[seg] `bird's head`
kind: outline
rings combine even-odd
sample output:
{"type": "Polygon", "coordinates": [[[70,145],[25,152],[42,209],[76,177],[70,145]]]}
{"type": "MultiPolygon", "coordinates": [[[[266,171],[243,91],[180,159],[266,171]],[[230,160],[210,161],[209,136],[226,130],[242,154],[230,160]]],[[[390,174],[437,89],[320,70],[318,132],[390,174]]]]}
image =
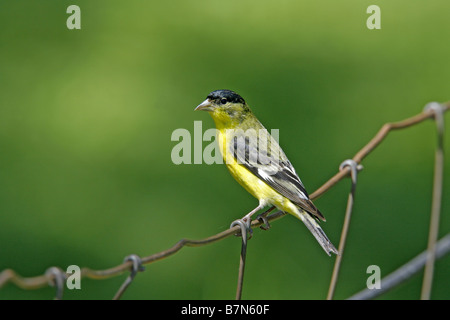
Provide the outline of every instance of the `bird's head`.
{"type": "Polygon", "coordinates": [[[194,109],[197,110],[203,110],[209,112],[216,123],[216,125],[225,125],[236,122],[242,122],[245,117],[251,112],[244,99],[238,94],[230,90],[215,90],[208,95],[205,101],[204,101],[194,109]]]}

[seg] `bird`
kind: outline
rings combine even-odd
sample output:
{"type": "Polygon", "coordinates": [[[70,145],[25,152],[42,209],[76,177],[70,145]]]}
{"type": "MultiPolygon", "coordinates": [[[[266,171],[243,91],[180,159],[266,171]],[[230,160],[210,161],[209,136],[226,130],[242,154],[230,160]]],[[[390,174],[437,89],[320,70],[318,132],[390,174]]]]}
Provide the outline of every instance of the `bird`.
{"type": "Polygon", "coordinates": [[[337,250],[319,225],[320,220],[325,221],[323,214],[318,210],[311,200],[303,184],[291,163],[277,142],[257,118],[243,98],[234,91],[225,89],[212,91],[201,104],[193,110],[207,111],[211,116],[216,126],[216,140],[227,168],[234,179],[259,201],[258,206],[243,217],[243,221],[250,221],[253,214],[267,206],[275,206],[280,210],[290,214],[301,220],[316,239],[326,253],[331,257],[330,253],[339,254],[337,250]]]}

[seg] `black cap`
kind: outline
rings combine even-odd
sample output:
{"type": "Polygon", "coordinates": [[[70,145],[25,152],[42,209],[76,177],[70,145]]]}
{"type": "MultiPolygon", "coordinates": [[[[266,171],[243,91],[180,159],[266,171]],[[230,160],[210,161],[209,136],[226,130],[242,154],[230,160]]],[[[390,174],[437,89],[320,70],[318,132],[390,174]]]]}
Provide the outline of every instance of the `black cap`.
{"type": "Polygon", "coordinates": [[[245,104],[245,100],[238,94],[230,90],[229,90],[223,89],[225,90],[216,90],[211,92],[207,97],[207,99],[215,100],[219,100],[225,98],[228,102],[245,104]]]}

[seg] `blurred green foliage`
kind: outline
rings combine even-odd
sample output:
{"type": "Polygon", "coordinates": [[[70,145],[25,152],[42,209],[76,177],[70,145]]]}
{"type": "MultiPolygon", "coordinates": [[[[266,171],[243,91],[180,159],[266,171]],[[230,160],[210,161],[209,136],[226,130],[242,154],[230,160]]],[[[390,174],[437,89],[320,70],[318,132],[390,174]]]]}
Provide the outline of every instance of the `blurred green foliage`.
{"type": "MultiPolygon", "coordinates": [[[[445,0],[351,1],[135,1],[0,1],[0,270],[11,268],[25,276],[41,275],[50,266],[76,265],[102,269],[119,264],[127,254],[149,255],[168,248],[184,237],[198,239],[220,232],[257,205],[257,201],[232,179],[223,165],[174,165],[171,161],[171,132],[180,127],[193,132],[193,121],[202,120],[204,130],[214,126],[208,114],[192,111],[212,90],[225,88],[237,91],[243,96],[266,127],[280,129],[280,142],[310,193],[332,176],[342,161],[354,155],[385,122],[401,120],[419,113],[428,101],[449,101],[450,47],[449,2],[445,0]],[[81,6],[81,30],[66,29],[67,7],[72,3],[81,6]],[[366,8],[373,3],[381,7],[381,30],[368,30],[366,8]]],[[[335,298],[343,299],[365,287],[368,265],[380,265],[383,277],[426,248],[436,136],[432,120],[393,134],[363,162],[365,169],[360,174],[354,213],[335,298]]],[[[243,299],[325,299],[334,261],[325,254],[304,226],[293,217],[285,217],[266,232],[257,230],[249,243],[243,299]]],[[[148,266],[124,295],[123,299],[233,299],[235,292],[241,240],[230,238],[203,248],[186,248],[172,257],[148,266]]],[[[350,181],[344,180],[315,202],[327,219],[322,228],[338,246],[350,181]]],[[[104,281],[82,280],[82,290],[65,290],[64,299],[111,299],[126,275],[104,281]]],[[[450,299],[450,256],[437,262],[432,299],[450,299]]],[[[53,288],[25,291],[9,284],[0,290],[0,299],[51,299],[55,293],[53,288]]],[[[381,298],[386,299],[419,299],[422,273],[381,298]]],[[[444,199],[440,235],[450,232],[449,162],[446,158],[444,199]]]]}

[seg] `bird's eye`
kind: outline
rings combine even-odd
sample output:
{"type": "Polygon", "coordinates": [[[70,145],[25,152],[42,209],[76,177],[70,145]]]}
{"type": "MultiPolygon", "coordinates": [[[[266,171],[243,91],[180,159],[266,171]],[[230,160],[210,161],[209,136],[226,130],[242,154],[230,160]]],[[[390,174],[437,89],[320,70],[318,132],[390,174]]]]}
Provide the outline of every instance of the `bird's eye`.
{"type": "Polygon", "coordinates": [[[220,103],[224,105],[225,104],[227,103],[227,99],[226,98],[222,98],[220,101],[220,103]]]}

